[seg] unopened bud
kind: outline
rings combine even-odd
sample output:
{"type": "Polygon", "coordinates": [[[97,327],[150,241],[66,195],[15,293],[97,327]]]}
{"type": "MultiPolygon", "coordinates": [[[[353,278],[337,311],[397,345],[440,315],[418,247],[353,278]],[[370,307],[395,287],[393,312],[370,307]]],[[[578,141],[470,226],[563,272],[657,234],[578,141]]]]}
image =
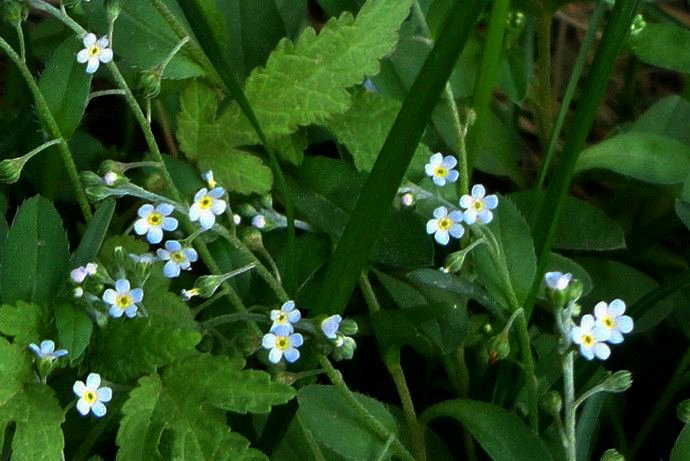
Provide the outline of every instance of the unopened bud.
{"type": "Polygon", "coordinates": [[[554,417],[559,417],[562,407],[562,399],[560,394],[556,391],[548,391],[542,398],[540,404],[543,410],[548,414],[554,417]]]}
{"type": "Polygon", "coordinates": [[[243,243],[250,249],[255,251],[263,248],[263,242],[261,234],[259,230],[254,227],[249,227],[241,231],[240,236],[243,243]]]}
{"type": "Polygon", "coordinates": [[[680,420],[685,423],[690,423],[690,400],[683,400],[677,407],[677,415],[680,420]]]}
{"type": "Polygon", "coordinates": [[[456,273],[461,270],[467,255],[467,252],[461,250],[448,255],[445,261],[444,266],[448,273],[456,273]]]}
{"type": "Polygon", "coordinates": [[[602,455],[601,460],[602,461],[625,461],[625,457],[616,450],[614,449],[609,449],[602,455]]]}
{"type": "Polygon", "coordinates": [[[614,373],[605,379],[602,385],[602,389],[608,392],[617,393],[624,392],[630,388],[632,384],[632,375],[629,371],[625,370],[621,370],[614,373]]]}
{"type": "Polygon", "coordinates": [[[345,360],[350,360],[353,356],[356,349],[356,343],[353,338],[346,336],[339,335],[336,341],[336,347],[333,351],[331,355],[336,361],[345,360]]]}
{"type": "Polygon", "coordinates": [[[344,335],[354,335],[358,333],[358,325],[355,320],[349,319],[344,319],[341,323],[338,331],[344,335]]]}
{"type": "Polygon", "coordinates": [[[487,345],[487,349],[489,356],[489,362],[492,364],[499,360],[506,358],[510,353],[511,349],[509,339],[507,332],[502,332],[497,335],[493,337],[488,341],[487,345]]]}
{"type": "Polygon", "coordinates": [[[2,12],[4,20],[13,25],[18,24],[26,20],[28,16],[28,8],[22,3],[15,0],[4,0],[2,7],[2,12]]]}
{"type": "Polygon", "coordinates": [[[159,69],[155,69],[153,70],[149,70],[143,71],[140,77],[138,87],[141,95],[146,99],[151,99],[156,97],[160,94],[161,88],[161,74],[159,69]]]}
{"type": "Polygon", "coordinates": [[[634,35],[638,35],[646,26],[646,22],[644,18],[641,14],[637,14],[634,19],[631,26],[630,30],[630,34],[634,36],[634,35]]]}
{"type": "Polygon", "coordinates": [[[252,225],[253,226],[258,229],[263,229],[266,225],[266,218],[261,214],[257,214],[257,215],[253,217],[251,221],[252,225]]]}
{"type": "Polygon", "coordinates": [[[415,199],[414,195],[410,192],[408,192],[403,194],[400,198],[400,202],[402,206],[408,208],[408,207],[412,207],[415,203],[415,199]]]}

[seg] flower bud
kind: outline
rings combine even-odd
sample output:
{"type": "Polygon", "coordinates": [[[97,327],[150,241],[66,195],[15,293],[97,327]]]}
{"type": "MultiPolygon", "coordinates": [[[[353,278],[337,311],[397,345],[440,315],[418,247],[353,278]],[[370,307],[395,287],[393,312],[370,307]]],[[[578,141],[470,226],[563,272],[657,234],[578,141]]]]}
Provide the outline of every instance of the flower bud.
{"type": "Polygon", "coordinates": [[[273,205],[272,196],[270,195],[265,195],[260,197],[260,202],[262,206],[263,207],[269,209],[273,209],[273,205]]]}
{"type": "Polygon", "coordinates": [[[346,336],[339,335],[336,346],[331,355],[337,361],[344,360],[348,360],[352,359],[356,348],[356,343],[353,338],[346,336]]]}
{"type": "Polygon", "coordinates": [[[602,389],[608,392],[617,393],[624,392],[630,388],[632,384],[632,375],[629,371],[625,370],[621,370],[614,373],[605,379],[602,385],[602,389]]]}
{"type": "Polygon", "coordinates": [[[240,234],[240,238],[245,245],[251,250],[255,251],[263,248],[263,242],[261,234],[259,230],[254,227],[250,227],[243,229],[240,234]]]}
{"type": "Polygon", "coordinates": [[[358,325],[355,320],[349,319],[344,319],[341,323],[338,331],[344,335],[354,335],[358,333],[358,325]]]}
{"type": "Polygon", "coordinates": [[[630,30],[630,34],[634,36],[634,35],[638,35],[646,26],[646,22],[642,14],[637,14],[634,19],[631,26],[630,30]]]}
{"type": "Polygon", "coordinates": [[[540,404],[543,410],[548,414],[554,417],[559,417],[562,407],[562,399],[560,394],[556,391],[548,391],[542,398],[540,404]]]}
{"type": "Polygon", "coordinates": [[[614,449],[609,449],[602,455],[601,460],[602,461],[625,461],[625,457],[616,450],[614,449]]]}
{"type": "Polygon", "coordinates": [[[152,99],[158,96],[161,90],[161,74],[159,69],[155,69],[151,70],[147,70],[142,72],[139,79],[138,86],[139,93],[146,99],[152,99]]]}
{"type": "Polygon", "coordinates": [[[503,331],[489,340],[487,344],[487,349],[489,356],[489,362],[492,364],[507,357],[511,352],[509,337],[507,332],[503,331]]]}
{"type": "Polygon", "coordinates": [[[8,184],[12,184],[17,182],[20,178],[21,172],[27,160],[23,157],[19,157],[17,158],[7,159],[0,161],[0,182],[8,184]]]}
{"type": "Polygon", "coordinates": [[[13,25],[18,24],[26,20],[28,16],[28,8],[22,3],[18,1],[14,0],[6,0],[3,2],[2,9],[3,19],[7,22],[13,25]]]}
{"type": "Polygon", "coordinates": [[[463,265],[467,255],[467,252],[460,250],[461,251],[454,252],[448,255],[445,261],[444,266],[448,273],[456,273],[460,271],[463,265]]]}
{"type": "Polygon", "coordinates": [[[123,247],[118,245],[113,250],[113,261],[117,267],[125,267],[128,259],[128,255],[123,247]]]}
{"type": "Polygon", "coordinates": [[[408,208],[414,206],[415,202],[415,199],[414,194],[410,193],[412,192],[408,192],[403,194],[400,198],[400,202],[403,207],[408,208]]]}
{"type": "Polygon", "coordinates": [[[683,400],[677,407],[677,415],[680,420],[685,423],[690,423],[690,400],[683,400]]]}
{"type": "Polygon", "coordinates": [[[252,225],[253,226],[258,229],[262,229],[267,226],[266,225],[266,220],[265,216],[261,214],[257,214],[257,215],[253,217],[251,221],[252,225]]]}

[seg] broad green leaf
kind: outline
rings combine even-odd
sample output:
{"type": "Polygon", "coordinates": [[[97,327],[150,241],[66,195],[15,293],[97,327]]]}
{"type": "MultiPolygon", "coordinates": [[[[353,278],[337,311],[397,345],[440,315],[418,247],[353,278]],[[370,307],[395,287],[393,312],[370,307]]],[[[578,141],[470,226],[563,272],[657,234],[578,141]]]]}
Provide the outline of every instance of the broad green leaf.
{"type": "Polygon", "coordinates": [[[369,0],[362,6],[355,20],[349,12],[327,22],[318,34],[311,28],[307,28],[295,43],[283,39],[269,58],[265,67],[256,69],[249,77],[245,86],[245,93],[264,131],[269,137],[294,132],[297,127],[323,123],[333,114],[345,112],[350,106],[350,96],[346,89],[360,83],[366,76],[378,74],[379,60],[394,50],[398,37],[398,30],[409,13],[412,0],[369,0]]]}
{"type": "Polygon", "coordinates": [[[79,358],[86,349],[90,341],[93,328],[93,322],[90,316],[84,309],[65,302],[56,306],[55,311],[55,323],[57,330],[60,347],[65,348],[69,353],[68,358],[73,361],[79,358]]]}
{"type": "MultiPolygon", "coordinates": [[[[396,100],[362,90],[353,92],[351,108],[345,113],[336,115],[326,122],[325,126],[334,134],[339,142],[347,147],[353,158],[355,166],[359,171],[370,171],[393,124],[402,104],[396,100]]],[[[407,175],[412,179],[420,179],[424,174],[424,164],[428,162],[431,153],[428,147],[420,143],[415,153],[407,175]]]]}
{"type": "Polygon", "coordinates": [[[682,182],[690,171],[690,147],[670,138],[647,133],[635,132],[631,132],[615,136],[583,151],[578,160],[575,171],[580,172],[591,169],[605,169],[643,181],[658,184],[674,184],[682,182]]]}
{"type": "Polygon", "coordinates": [[[633,131],[650,133],[674,139],[686,145],[690,145],[690,132],[687,128],[690,124],[690,102],[678,95],[672,95],[659,100],[637,119],[632,126],[633,131]]]}
{"type": "Polygon", "coordinates": [[[630,44],[634,54],[643,62],[659,67],[670,69],[684,73],[690,73],[690,56],[687,51],[687,45],[690,41],[690,30],[679,25],[670,22],[648,24],[639,32],[630,36],[630,44]]]}
{"type": "Polygon", "coordinates": [[[8,433],[9,425],[14,427],[11,449],[13,461],[58,460],[63,458],[64,439],[60,427],[64,420],[64,413],[49,387],[39,384],[33,384],[34,377],[27,353],[20,352],[20,348],[10,345],[5,339],[0,338],[0,404],[0,447],[4,446],[4,438],[8,433]]]}
{"type": "Polygon", "coordinates": [[[688,229],[690,229],[690,203],[685,202],[681,200],[676,200],[675,209],[676,213],[678,216],[688,229]]]}
{"type": "Polygon", "coordinates": [[[226,421],[226,411],[267,413],[272,406],[285,403],[294,396],[294,390],[290,386],[272,381],[269,374],[256,370],[242,370],[244,364],[242,360],[218,356],[200,355],[181,360],[168,367],[161,376],[154,374],[141,379],[122,409],[124,416],[117,435],[119,449],[117,459],[125,461],[153,461],[166,459],[224,461],[252,461],[267,460],[266,456],[256,450],[249,448],[249,442],[241,435],[231,432],[226,421]],[[162,456],[159,445],[165,436],[169,456],[162,456]]]}
{"type": "Polygon", "coordinates": [[[13,338],[15,344],[25,347],[30,343],[34,343],[38,344],[43,340],[51,337],[51,312],[45,307],[20,301],[17,301],[16,305],[4,305],[0,306],[0,333],[13,338]]]}
{"type": "Polygon", "coordinates": [[[462,423],[465,428],[469,430],[482,447],[494,461],[553,461],[552,456],[538,436],[529,430],[517,416],[495,405],[478,401],[458,399],[437,404],[427,409],[421,416],[422,423],[426,423],[439,417],[451,417],[462,423]]]}
{"type": "Polygon", "coordinates": [[[479,135],[482,141],[477,147],[476,168],[481,171],[500,176],[506,176],[522,187],[525,183],[523,175],[518,165],[519,159],[519,153],[523,150],[522,141],[514,129],[502,121],[493,111],[489,111],[482,131],[479,135]]]}
{"type": "Polygon", "coordinates": [[[37,196],[24,202],[17,212],[7,237],[2,258],[3,264],[0,270],[0,295],[5,304],[14,304],[20,300],[47,305],[56,297],[58,288],[63,280],[67,276],[66,267],[69,257],[67,238],[58,212],[48,200],[37,196]]]}
{"type": "Polygon", "coordinates": [[[69,139],[77,128],[86,109],[91,82],[92,74],[86,73],[84,65],[77,62],[75,56],[77,51],[84,47],[76,38],[69,38],[57,47],[49,59],[39,81],[39,87],[58,126],[63,138],[69,139]]]}
{"type": "Polygon", "coordinates": [[[591,397],[586,401],[577,422],[577,432],[576,436],[577,444],[577,461],[585,461],[592,459],[591,454],[594,447],[593,442],[596,438],[596,433],[599,428],[602,419],[601,414],[603,406],[609,395],[605,393],[601,393],[591,397]]]}
{"type": "Polygon", "coordinates": [[[239,151],[235,152],[220,152],[210,155],[203,155],[198,162],[202,170],[212,170],[217,181],[229,190],[245,195],[254,194],[266,194],[271,190],[273,175],[270,168],[265,165],[259,157],[245,152],[239,151]]]}
{"type": "Polygon", "coordinates": [[[116,201],[112,200],[106,200],[99,204],[93,217],[84,233],[77,249],[72,255],[70,262],[71,267],[78,267],[94,261],[98,253],[107,233],[115,208],[116,201]]]}
{"type": "Polygon", "coordinates": [[[180,143],[180,147],[189,159],[196,160],[204,151],[211,150],[215,151],[221,149],[225,144],[225,137],[220,136],[219,128],[215,122],[217,104],[215,92],[196,79],[190,83],[180,95],[180,111],[177,118],[177,137],[180,143]]]}
{"type": "Polygon", "coordinates": [[[499,253],[496,258],[488,245],[480,245],[472,253],[479,279],[493,296],[505,307],[513,310],[521,306],[527,295],[531,286],[536,269],[536,259],[530,230],[524,218],[510,199],[500,196],[498,208],[494,212],[494,219],[487,225],[488,230],[492,232],[499,246],[499,253]],[[507,275],[509,285],[505,286],[503,274],[507,275]]]}
{"type": "MultiPolygon", "coordinates": [[[[370,460],[376,459],[383,450],[386,442],[370,431],[357,412],[355,412],[342,395],[332,386],[310,385],[300,389],[297,396],[299,404],[298,414],[305,427],[312,432],[317,441],[328,447],[345,458],[353,461],[370,460]]],[[[398,433],[395,420],[382,403],[360,394],[354,394],[358,401],[387,429],[393,433],[398,433]]]]}
{"type": "Polygon", "coordinates": [[[684,461],[690,458],[690,424],[686,424],[681,431],[675,443],[670,457],[670,461],[684,461]]]}

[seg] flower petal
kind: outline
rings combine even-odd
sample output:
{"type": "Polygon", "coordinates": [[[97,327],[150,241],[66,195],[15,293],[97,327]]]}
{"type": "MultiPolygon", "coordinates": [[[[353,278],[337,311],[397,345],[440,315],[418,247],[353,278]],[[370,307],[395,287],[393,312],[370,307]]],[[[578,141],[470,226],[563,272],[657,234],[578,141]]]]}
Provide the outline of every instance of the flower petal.
{"type": "Polygon", "coordinates": [[[602,319],[608,316],[609,314],[608,304],[606,302],[602,301],[598,303],[597,303],[594,308],[594,314],[597,319],[602,319]]]}
{"type": "Polygon", "coordinates": [[[225,193],[225,189],[221,187],[216,187],[209,191],[208,195],[215,199],[220,199],[225,193]]]}
{"type": "Polygon", "coordinates": [[[141,218],[136,221],[134,225],[134,230],[137,235],[143,235],[147,233],[150,227],[146,218],[141,218]]]}
{"type": "Polygon", "coordinates": [[[479,221],[483,224],[487,224],[491,222],[493,219],[493,213],[489,210],[485,208],[478,213],[478,217],[479,221]]]}
{"type": "Polygon", "coordinates": [[[467,195],[463,195],[459,200],[459,204],[461,207],[466,209],[471,207],[474,201],[474,200],[471,196],[467,195]]]}
{"type": "Polygon", "coordinates": [[[437,186],[442,187],[446,184],[446,179],[443,177],[438,176],[434,176],[432,179],[432,180],[437,186]]]}
{"type": "Polygon", "coordinates": [[[439,244],[443,245],[447,245],[449,242],[449,235],[448,231],[440,230],[438,230],[435,234],[434,238],[439,244]]]}
{"type": "Polygon", "coordinates": [[[114,305],[110,307],[109,312],[109,313],[112,318],[118,318],[122,317],[123,313],[123,311],[118,307],[114,305]]]}
{"type": "Polygon", "coordinates": [[[178,221],[176,218],[170,217],[165,217],[163,220],[162,228],[166,231],[171,232],[177,229],[178,225],[178,221]]]}
{"type": "Polygon", "coordinates": [[[163,230],[159,227],[151,227],[148,231],[146,237],[149,243],[153,244],[157,244],[161,242],[163,238],[163,230]]]}
{"type": "Polygon", "coordinates": [[[432,166],[437,166],[442,164],[443,160],[443,155],[440,153],[436,153],[432,155],[431,156],[429,162],[432,166]]]}
{"type": "Polygon", "coordinates": [[[83,64],[87,62],[89,58],[89,53],[88,49],[81,49],[77,54],[77,62],[83,64]]]}
{"type": "Polygon", "coordinates": [[[154,208],[152,204],[143,204],[138,210],[138,216],[144,218],[148,216],[151,212],[153,212],[154,208]]]}
{"type": "Polygon", "coordinates": [[[212,212],[216,215],[220,215],[226,211],[227,207],[227,203],[223,200],[214,200],[214,201],[211,207],[212,212]]]}
{"type": "Polygon", "coordinates": [[[580,324],[581,328],[588,331],[590,330],[594,327],[595,321],[593,316],[589,314],[582,316],[582,318],[580,324]]]}
{"type": "Polygon", "coordinates": [[[100,48],[107,48],[109,45],[109,41],[107,36],[103,36],[96,42],[100,48]]]}
{"type": "Polygon", "coordinates": [[[96,417],[102,417],[106,414],[107,410],[106,406],[102,403],[100,402],[96,402],[91,406],[91,410],[96,417]]]}
{"type": "Polygon", "coordinates": [[[459,172],[456,170],[452,170],[450,171],[449,171],[447,177],[446,175],[446,179],[450,182],[456,182],[459,177],[459,172]]]}
{"type": "Polygon", "coordinates": [[[169,261],[164,265],[163,272],[164,276],[168,278],[175,278],[179,276],[181,271],[179,265],[173,261],[169,261]]]}
{"type": "Polygon", "coordinates": [[[97,58],[89,58],[86,70],[87,73],[92,74],[96,72],[99,67],[100,63],[99,59],[97,58]]]}
{"type": "Polygon", "coordinates": [[[133,304],[125,310],[125,316],[128,318],[133,318],[136,316],[138,309],[138,307],[134,304],[133,304]]]}
{"type": "Polygon", "coordinates": [[[144,293],[142,288],[136,288],[132,290],[131,290],[130,294],[132,298],[132,301],[135,303],[141,302],[143,299],[144,293]]]}
{"type": "Polygon", "coordinates": [[[102,297],[103,301],[108,304],[112,305],[116,303],[116,301],[117,293],[112,289],[107,289],[104,293],[102,297]]]}
{"type": "Polygon", "coordinates": [[[91,406],[85,399],[81,398],[80,398],[77,403],[76,407],[78,412],[83,416],[89,415],[88,414],[91,408],[91,406]]]}
{"type": "Polygon", "coordinates": [[[594,354],[597,358],[601,360],[605,360],[610,356],[611,352],[609,346],[603,343],[596,343],[592,348],[592,350],[594,354]]]}
{"type": "Polygon", "coordinates": [[[283,353],[280,349],[276,348],[272,348],[269,353],[268,358],[270,362],[275,364],[279,363],[282,357],[283,353]]]}
{"type": "Polygon", "coordinates": [[[43,340],[40,345],[40,349],[43,354],[49,354],[53,353],[55,349],[55,345],[54,341],[50,340],[43,340]]]}
{"type": "Polygon", "coordinates": [[[100,386],[101,382],[101,378],[99,374],[95,373],[91,373],[87,376],[86,383],[86,387],[87,389],[95,392],[100,386]]]}
{"type": "Polygon", "coordinates": [[[174,210],[174,206],[168,203],[161,203],[157,205],[156,210],[162,214],[163,216],[167,216],[171,214],[174,210]]]}
{"type": "Polygon", "coordinates": [[[484,203],[486,207],[490,209],[494,209],[498,206],[498,202],[499,202],[498,198],[496,195],[492,194],[493,195],[489,195],[484,198],[484,203]]]}
{"type": "Polygon", "coordinates": [[[97,41],[97,39],[96,35],[92,33],[89,33],[84,36],[83,41],[83,45],[88,48],[93,46],[97,41]]]}
{"type": "Polygon", "coordinates": [[[427,234],[432,234],[436,232],[438,228],[438,219],[431,219],[427,222],[426,226],[426,230],[427,234]]]}
{"type": "Polygon", "coordinates": [[[287,362],[292,363],[293,363],[299,359],[300,355],[300,353],[298,349],[294,348],[288,348],[287,350],[283,351],[283,354],[287,362]]]}
{"type": "Polygon", "coordinates": [[[103,48],[98,56],[98,59],[103,63],[108,63],[112,61],[113,57],[113,53],[112,49],[108,48],[103,48]]]}
{"type": "Polygon", "coordinates": [[[451,236],[458,239],[462,237],[464,235],[465,231],[464,227],[460,224],[456,222],[451,228],[449,232],[451,236]]]}
{"type": "Polygon", "coordinates": [[[96,393],[98,400],[105,403],[109,402],[112,398],[112,389],[109,387],[105,386],[99,389],[98,389],[96,393]]]}
{"type": "Polygon", "coordinates": [[[481,199],[485,197],[486,191],[483,185],[479,184],[477,184],[472,187],[471,192],[471,196],[475,199],[481,199]]]}
{"type": "Polygon", "coordinates": [[[200,218],[199,221],[201,225],[202,228],[206,229],[210,229],[215,223],[215,216],[212,212],[206,211],[204,211],[204,212],[200,214],[200,218]]]}
{"type": "Polygon", "coordinates": [[[446,156],[445,156],[442,163],[444,167],[445,167],[449,170],[453,168],[457,165],[457,160],[454,156],[450,155],[446,156]]]}
{"type": "Polygon", "coordinates": [[[290,343],[295,347],[299,347],[303,345],[303,336],[299,333],[294,333],[296,334],[291,334],[289,337],[290,343]]]}
{"type": "Polygon", "coordinates": [[[618,299],[614,299],[609,305],[609,311],[613,317],[617,317],[621,316],[625,312],[626,306],[626,305],[622,300],[618,299]]]}
{"type": "Polygon", "coordinates": [[[630,333],[634,327],[634,323],[632,318],[628,316],[621,316],[616,318],[616,324],[620,332],[625,333],[630,333]]]}
{"type": "Polygon", "coordinates": [[[76,381],[73,385],[73,391],[76,396],[80,397],[84,394],[86,390],[86,386],[84,382],[80,381],[76,381]]]}
{"type": "Polygon", "coordinates": [[[262,341],[262,346],[266,349],[270,349],[275,347],[277,339],[276,335],[272,333],[268,333],[263,336],[262,341]]]}
{"type": "Polygon", "coordinates": [[[476,223],[478,215],[477,211],[473,209],[467,209],[464,213],[464,220],[467,224],[472,225],[476,223]]]}
{"type": "Polygon", "coordinates": [[[115,284],[115,288],[117,292],[122,294],[125,293],[129,292],[131,287],[130,282],[126,279],[122,278],[117,280],[115,284]]]}
{"type": "Polygon", "coordinates": [[[203,188],[198,191],[197,192],[194,197],[194,202],[198,202],[199,201],[208,193],[208,189],[207,188],[203,188]]]}
{"type": "Polygon", "coordinates": [[[446,207],[442,206],[436,208],[433,212],[433,216],[438,219],[444,217],[448,215],[448,211],[446,207]]]}

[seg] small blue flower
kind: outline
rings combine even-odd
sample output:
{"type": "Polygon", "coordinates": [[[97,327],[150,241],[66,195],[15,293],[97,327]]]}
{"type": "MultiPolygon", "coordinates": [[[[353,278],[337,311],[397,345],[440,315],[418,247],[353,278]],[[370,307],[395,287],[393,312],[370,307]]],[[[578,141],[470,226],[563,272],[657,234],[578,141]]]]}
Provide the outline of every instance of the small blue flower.
{"type": "Polygon", "coordinates": [[[609,344],[619,344],[623,342],[623,335],[632,332],[634,325],[633,320],[630,316],[623,315],[625,311],[626,307],[625,303],[619,299],[615,299],[609,304],[602,301],[595,305],[594,312],[596,319],[597,326],[610,332],[610,336],[607,341],[609,344]]]}
{"type": "Polygon", "coordinates": [[[164,261],[167,261],[163,269],[164,275],[168,278],[174,278],[180,275],[181,270],[191,270],[191,262],[196,262],[198,258],[198,255],[195,249],[187,246],[183,247],[178,240],[170,240],[165,243],[165,249],[158,249],[157,252],[159,258],[164,261]]]}
{"type": "Polygon", "coordinates": [[[195,194],[194,202],[189,211],[189,217],[190,221],[194,222],[198,221],[203,229],[210,229],[215,223],[216,216],[224,213],[227,207],[227,203],[221,199],[225,194],[225,190],[221,187],[215,187],[209,191],[206,187],[201,189],[195,194]]]}
{"type": "Polygon", "coordinates": [[[77,380],[73,386],[73,392],[79,399],[76,406],[78,411],[82,416],[86,416],[91,411],[95,416],[100,418],[106,414],[107,410],[105,404],[112,399],[112,388],[105,386],[101,387],[101,378],[99,374],[95,373],[91,373],[87,376],[86,383],[77,380]]]}
{"type": "Polygon", "coordinates": [[[433,213],[434,219],[428,220],[426,227],[427,234],[435,234],[434,237],[437,242],[442,245],[448,245],[451,236],[460,239],[464,234],[465,230],[462,225],[463,215],[461,211],[453,211],[449,213],[446,207],[441,206],[435,209],[433,213]]]}
{"type": "Polygon", "coordinates": [[[321,329],[325,336],[329,339],[338,339],[338,332],[341,323],[343,319],[340,315],[333,315],[328,317],[321,322],[321,329]]]}
{"type": "Polygon", "coordinates": [[[55,345],[54,341],[50,340],[45,340],[40,343],[40,346],[34,343],[29,344],[29,349],[31,349],[38,359],[52,361],[60,358],[68,354],[68,351],[64,349],[55,350],[55,345]]]}
{"type": "Polygon", "coordinates": [[[207,182],[208,186],[208,187],[212,189],[216,187],[217,183],[214,178],[213,170],[209,170],[203,173],[202,174],[202,178],[207,182]]]}
{"type": "Polygon", "coordinates": [[[262,341],[262,345],[264,349],[269,350],[268,360],[272,363],[277,364],[284,357],[287,362],[292,363],[299,359],[300,353],[298,349],[303,343],[303,338],[301,334],[297,333],[291,333],[290,329],[286,324],[275,328],[269,333],[264,335],[262,341]]]}
{"type": "Polygon", "coordinates": [[[166,203],[162,203],[155,207],[151,204],[146,204],[141,206],[138,211],[139,218],[135,223],[134,230],[137,235],[145,235],[150,244],[157,244],[161,242],[163,238],[163,231],[170,232],[176,230],[178,226],[178,222],[176,218],[169,216],[174,210],[173,206],[166,203]]]}
{"type": "Polygon", "coordinates": [[[110,305],[109,314],[114,318],[120,318],[123,314],[129,318],[133,318],[139,309],[136,303],[142,302],[144,294],[142,288],[136,288],[130,291],[130,282],[126,279],[118,279],[115,284],[115,290],[109,288],[104,293],[102,297],[103,301],[110,305]]]}
{"type": "Polygon", "coordinates": [[[471,191],[471,195],[463,195],[459,202],[460,206],[466,209],[464,212],[464,219],[466,223],[470,225],[474,224],[478,221],[483,224],[487,224],[493,220],[493,214],[490,210],[495,209],[498,205],[498,197],[494,195],[485,196],[486,191],[483,185],[477,184],[472,187],[471,191]]]}
{"type": "Polygon", "coordinates": [[[547,272],[544,277],[545,285],[552,290],[562,291],[566,289],[570,283],[572,279],[572,273],[564,273],[553,271],[555,272],[547,272]]]}
{"type": "Polygon", "coordinates": [[[273,322],[271,329],[272,332],[277,328],[283,326],[288,327],[290,332],[294,331],[293,324],[297,323],[301,318],[301,312],[295,308],[295,301],[289,300],[282,305],[280,310],[272,310],[270,314],[270,318],[273,322]]]}
{"type": "Polygon", "coordinates": [[[83,282],[87,278],[85,277],[91,276],[96,274],[98,266],[94,263],[89,263],[84,266],[81,266],[72,270],[70,274],[72,281],[78,284],[83,282]]]}
{"type": "Polygon", "coordinates": [[[571,331],[571,338],[574,343],[580,346],[580,354],[588,360],[592,360],[595,356],[601,360],[606,360],[610,355],[610,349],[605,342],[610,339],[610,331],[596,324],[593,316],[588,314],[583,316],[581,320],[580,326],[573,327],[571,331]]]}
{"type": "Polygon", "coordinates": [[[444,186],[448,182],[455,182],[459,176],[459,172],[454,169],[458,162],[454,156],[450,155],[444,157],[441,153],[435,153],[430,158],[429,162],[425,166],[425,173],[430,177],[437,186],[444,186]]]}

